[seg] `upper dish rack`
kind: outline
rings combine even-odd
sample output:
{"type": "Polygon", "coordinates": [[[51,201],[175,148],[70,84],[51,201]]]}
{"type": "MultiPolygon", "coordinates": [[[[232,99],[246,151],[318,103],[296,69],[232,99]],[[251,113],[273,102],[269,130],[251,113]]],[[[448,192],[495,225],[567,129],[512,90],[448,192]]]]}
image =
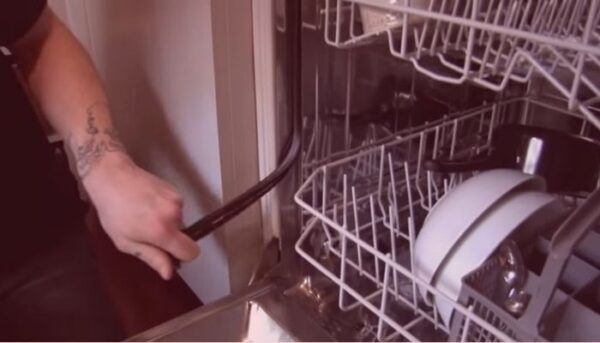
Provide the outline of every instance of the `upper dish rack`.
{"type": "Polygon", "coordinates": [[[600,128],[599,110],[593,107],[600,102],[600,3],[595,0],[488,0],[324,0],[324,34],[326,43],[337,48],[348,48],[379,41],[385,42],[393,56],[410,62],[417,71],[439,81],[455,84],[460,84],[468,81],[495,91],[502,91],[510,80],[526,84],[534,74],[542,75],[568,102],[569,110],[581,112],[593,125],[600,128]]]}

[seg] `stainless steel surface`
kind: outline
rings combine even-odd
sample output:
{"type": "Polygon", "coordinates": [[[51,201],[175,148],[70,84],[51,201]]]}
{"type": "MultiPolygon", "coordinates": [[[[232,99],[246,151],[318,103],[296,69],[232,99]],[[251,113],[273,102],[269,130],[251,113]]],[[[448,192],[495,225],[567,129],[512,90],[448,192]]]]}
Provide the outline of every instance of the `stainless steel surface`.
{"type": "Polygon", "coordinates": [[[525,291],[514,288],[510,290],[507,298],[504,303],[504,307],[511,313],[517,317],[520,317],[524,312],[531,297],[531,295],[525,291]]]}
{"type": "Polygon", "coordinates": [[[523,290],[526,282],[527,272],[520,249],[513,240],[507,240],[502,244],[498,250],[498,255],[499,265],[502,270],[501,277],[505,291],[501,292],[501,296],[505,298],[503,302],[504,308],[515,316],[520,317],[523,313],[527,305],[531,295],[523,290]]]}

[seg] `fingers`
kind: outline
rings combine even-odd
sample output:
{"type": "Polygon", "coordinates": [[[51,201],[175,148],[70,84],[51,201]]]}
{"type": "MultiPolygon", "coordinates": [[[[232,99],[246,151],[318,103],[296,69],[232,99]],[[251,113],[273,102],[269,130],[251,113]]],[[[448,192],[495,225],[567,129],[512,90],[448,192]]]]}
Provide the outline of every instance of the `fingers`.
{"type": "Polygon", "coordinates": [[[153,269],[165,280],[170,280],[174,274],[174,266],[172,262],[172,258],[165,252],[153,246],[136,242],[128,242],[123,246],[119,246],[119,250],[125,253],[133,255],[145,263],[153,269]]]}
{"type": "Polygon", "coordinates": [[[152,235],[148,235],[148,243],[165,250],[167,252],[179,260],[184,261],[191,261],[199,255],[199,248],[196,243],[178,229],[171,227],[170,228],[157,230],[157,233],[152,235]]]}
{"type": "Polygon", "coordinates": [[[181,261],[189,261],[197,257],[199,253],[199,248],[197,244],[187,236],[181,232],[182,225],[182,216],[181,209],[172,203],[165,203],[154,214],[158,217],[143,229],[145,230],[136,237],[132,237],[134,241],[144,242],[164,250],[176,258],[181,261]]]}
{"type": "Polygon", "coordinates": [[[86,188],[98,212],[102,225],[117,247],[123,252],[137,256],[153,268],[165,279],[172,277],[174,271],[173,263],[176,259],[180,261],[189,261],[199,255],[199,249],[197,244],[181,232],[183,201],[181,196],[173,186],[138,167],[129,160],[125,163],[121,160],[103,159],[103,168],[96,167],[93,179],[87,178],[86,188]]]}
{"type": "Polygon", "coordinates": [[[198,244],[186,235],[181,232],[182,231],[177,230],[170,241],[165,242],[164,249],[173,255],[173,256],[182,261],[190,261],[198,257],[199,253],[199,248],[198,244]]]}

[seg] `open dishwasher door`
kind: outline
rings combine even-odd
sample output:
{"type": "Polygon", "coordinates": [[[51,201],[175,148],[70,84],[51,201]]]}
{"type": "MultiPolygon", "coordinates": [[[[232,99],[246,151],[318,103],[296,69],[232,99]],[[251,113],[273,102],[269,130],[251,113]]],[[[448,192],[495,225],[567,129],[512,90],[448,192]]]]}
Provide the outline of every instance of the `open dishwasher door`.
{"type": "Polygon", "coordinates": [[[309,313],[313,303],[319,300],[319,294],[311,294],[312,287],[305,282],[291,284],[290,270],[295,270],[288,264],[280,263],[275,267],[279,254],[279,245],[277,240],[272,240],[264,252],[261,263],[253,274],[253,280],[257,280],[244,290],[213,303],[199,308],[130,338],[129,341],[292,341],[320,341],[349,340],[353,338],[343,336],[343,330],[339,330],[338,334],[333,335],[325,323],[309,313]]]}
{"type": "Polygon", "coordinates": [[[331,341],[332,337],[312,319],[304,314],[302,310],[293,299],[285,295],[284,287],[275,280],[265,280],[249,287],[241,293],[229,296],[221,300],[188,313],[156,327],[130,339],[132,341],[280,341],[331,341]]]}

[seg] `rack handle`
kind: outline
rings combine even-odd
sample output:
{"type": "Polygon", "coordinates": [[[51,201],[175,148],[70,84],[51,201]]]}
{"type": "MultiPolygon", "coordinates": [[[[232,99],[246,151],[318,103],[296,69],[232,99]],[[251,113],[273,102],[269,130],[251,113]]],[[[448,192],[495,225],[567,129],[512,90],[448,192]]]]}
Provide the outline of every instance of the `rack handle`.
{"type": "Polygon", "coordinates": [[[487,155],[487,153],[482,153],[470,159],[458,160],[438,159],[424,161],[424,168],[429,171],[444,173],[455,173],[475,171],[494,169],[495,168],[501,167],[501,164],[494,155],[487,155]]]}

